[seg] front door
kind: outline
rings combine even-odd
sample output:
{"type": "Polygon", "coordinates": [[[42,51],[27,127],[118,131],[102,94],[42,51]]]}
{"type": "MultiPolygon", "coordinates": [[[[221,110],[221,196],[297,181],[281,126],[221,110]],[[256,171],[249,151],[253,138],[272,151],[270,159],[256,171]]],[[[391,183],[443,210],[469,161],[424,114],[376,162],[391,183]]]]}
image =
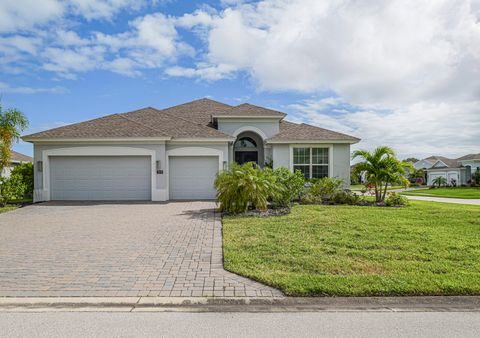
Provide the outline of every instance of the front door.
{"type": "Polygon", "coordinates": [[[235,162],[241,165],[247,162],[254,162],[258,164],[258,151],[236,151],[235,154],[235,162]]]}

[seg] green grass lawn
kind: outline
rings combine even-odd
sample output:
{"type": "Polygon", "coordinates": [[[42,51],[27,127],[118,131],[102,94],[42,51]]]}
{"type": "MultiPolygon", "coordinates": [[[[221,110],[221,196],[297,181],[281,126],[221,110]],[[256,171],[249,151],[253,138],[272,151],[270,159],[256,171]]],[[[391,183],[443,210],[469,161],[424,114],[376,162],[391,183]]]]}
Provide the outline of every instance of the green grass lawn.
{"type": "Polygon", "coordinates": [[[8,205],[4,207],[0,207],[0,213],[1,213],[9,211],[16,209],[17,209],[17,206],[12,205],[8,205]]]}
{"type": "Polygon", "coordinates": [[[405,195],[420,196],[445,197],[450,198],[475,199],[480,199],[480,187],[453,187],[451,188],[422,189],[414,190],[415,191],[401,192],[405,195]]]}
{"type": "Polygon", "coordinates": [[[349,206],[326,206],[320,205],[294,206],[291,215],[265,218],[228,216],[223,219],[224,251],[224,264],[226,269],[278,288],[288,295],[310,296],[315,295],[358,296],[381,295],[465,295],[480,294],[480,207],[476,206],[417,201],[412,201],[408,208],[392,208],[349,206]]]}

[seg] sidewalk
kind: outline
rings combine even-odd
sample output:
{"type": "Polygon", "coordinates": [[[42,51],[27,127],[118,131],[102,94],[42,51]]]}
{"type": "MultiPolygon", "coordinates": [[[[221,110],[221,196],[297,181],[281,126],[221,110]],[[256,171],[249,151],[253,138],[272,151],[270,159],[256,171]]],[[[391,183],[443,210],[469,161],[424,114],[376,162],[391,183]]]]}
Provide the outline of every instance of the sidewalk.
{"type": "Polygon", "coordinates": [[[191,312],[314,312],[321,311],[325,312],[358,311],[391,312],[480,312],[480,296],[422,296],[419,297],[275,297],[270,298],[182,297],[46,297],[41,298],[15,297],[8,297],[0,298],[0,312],[23,312],[86,311],[119,312],[163,312],[168,311],[191,312]]]}

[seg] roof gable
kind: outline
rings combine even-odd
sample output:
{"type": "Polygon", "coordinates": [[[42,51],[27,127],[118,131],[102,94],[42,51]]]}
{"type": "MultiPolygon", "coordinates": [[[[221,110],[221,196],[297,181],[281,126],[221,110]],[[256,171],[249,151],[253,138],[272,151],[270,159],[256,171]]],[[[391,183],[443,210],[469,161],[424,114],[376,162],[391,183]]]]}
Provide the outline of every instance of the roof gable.
{"type": "Polygon", "coordinates": [[[280,132],[266,141],[270,143],[279,143],[283,142],[285,143],[293,141],[344,141],[350,143],[357,143],[360,139],[352,136],[330,130],[324,128],[318,127],[303,123],[302,124],[298,124],[287,121],[280,121],[280,132]]]}

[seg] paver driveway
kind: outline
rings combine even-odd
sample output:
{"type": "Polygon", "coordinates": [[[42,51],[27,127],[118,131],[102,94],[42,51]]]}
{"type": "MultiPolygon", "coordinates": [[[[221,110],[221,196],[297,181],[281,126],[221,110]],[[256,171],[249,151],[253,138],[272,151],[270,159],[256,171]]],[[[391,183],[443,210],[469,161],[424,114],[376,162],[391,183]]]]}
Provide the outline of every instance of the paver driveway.
{"type": "Polygon", "coordinates": [[[165,204],[145,203],[116,204],[88,203],[55,203],[51,202],[30,206],[0,215],[0,296],[241,296],[261,297],[282,296],[279,291],[223,270],[222,257],[221,223],[214,211],[214,202],[174,202],[165,204]]]}

